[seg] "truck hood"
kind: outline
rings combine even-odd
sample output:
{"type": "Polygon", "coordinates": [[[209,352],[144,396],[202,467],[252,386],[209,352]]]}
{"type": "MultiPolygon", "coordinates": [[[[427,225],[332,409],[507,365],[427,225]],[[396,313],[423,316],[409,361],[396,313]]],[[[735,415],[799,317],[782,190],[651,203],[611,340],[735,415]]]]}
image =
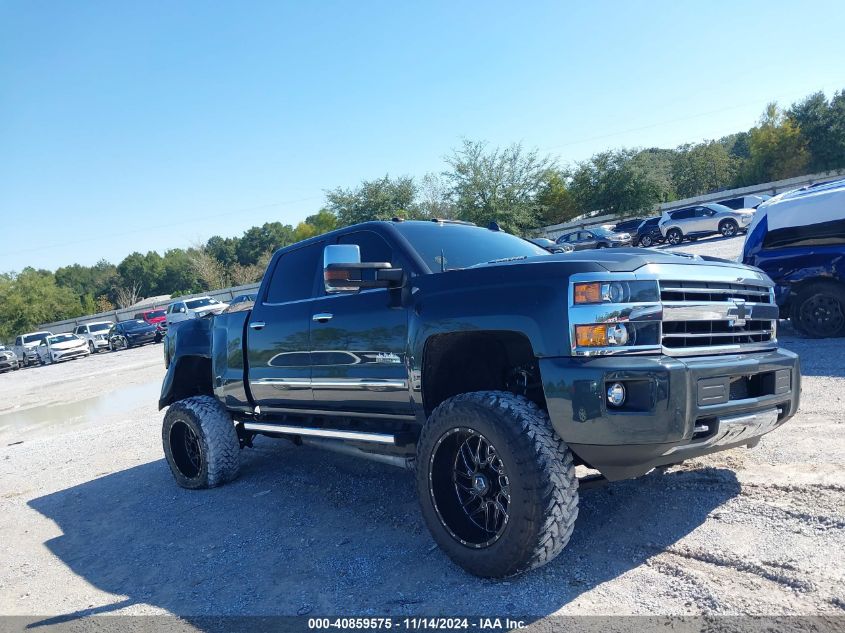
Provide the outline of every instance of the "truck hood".
{"type": "Polygon", "coordinates": [[[502,266],[549,264],[558,263],[572,265],[581,264],[585,266],[596,265],[610,272],[633,272],[647,265],[653,264],[674,265],[706,265],[736,268],[748,268],[734,261],[706,256],[700,256],[676,251],[664,252],[638,248],[619,248],[617,249],[597,249],[558,254],[483,264],[472,268],[478,269],[502,266]]]}

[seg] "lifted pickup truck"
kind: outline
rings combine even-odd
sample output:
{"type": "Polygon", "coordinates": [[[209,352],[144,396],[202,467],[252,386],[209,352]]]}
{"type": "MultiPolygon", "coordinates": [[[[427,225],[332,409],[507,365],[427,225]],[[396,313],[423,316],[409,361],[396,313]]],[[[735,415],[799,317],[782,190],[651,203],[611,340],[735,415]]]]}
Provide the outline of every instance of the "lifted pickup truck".
{"type": "Polygon", "coordinates": [[[627,248],[554,255],[529,242],[498,230],[448,221],[416,222],[395,220],[350,226],[279,250],[273,255],[254,304],[212,318],[187,321],[171,332],[171,360],[158,405],[167,408],[162,431],[163,449],[177,483],[187,488],[214,487],[237,477],[240,451],[258,434],[326,448],[414,469],[423,516],[437,543],[457,563],[475,575],[503,578],[549,562],[568,544],[578,509],[577,465],[587,466],[608,480],[634,478],[660,466],[738,446],[751,446],[797,412],[801,377],[797,355],[776,346],[777,311],[771,281],[758,269],[718,259],[627,248]]]}

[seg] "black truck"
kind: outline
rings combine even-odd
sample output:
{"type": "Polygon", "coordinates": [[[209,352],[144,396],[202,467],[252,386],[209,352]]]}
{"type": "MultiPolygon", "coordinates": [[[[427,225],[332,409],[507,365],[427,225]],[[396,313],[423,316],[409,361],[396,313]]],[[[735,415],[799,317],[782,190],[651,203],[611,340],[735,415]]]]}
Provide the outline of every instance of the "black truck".
{"type": "Polygon", "coordinates": [[[158,405],[166,411],[162,434],[165,457],[178,484],[191,489],[219,486],[239,475],[239,452],[260,434],[414,469],[423,516],[436,542],[458,564],[480,577],[505,577],[541,565],[555,557],[569,541],[578,510],[578,465],[593,481],[629,479],[686,459],[739,446],[750,447],[797,412],[801,376],[797,355],[776,346],[777,309],[771,281],[758,269],[725,260],[631,248],[556,254],[502,231],[451,221],[394,221],[354,225],[281,249],[273,255],[254,302],[212,318],[186,321],[168,335],[170,360],[158,405]]]}

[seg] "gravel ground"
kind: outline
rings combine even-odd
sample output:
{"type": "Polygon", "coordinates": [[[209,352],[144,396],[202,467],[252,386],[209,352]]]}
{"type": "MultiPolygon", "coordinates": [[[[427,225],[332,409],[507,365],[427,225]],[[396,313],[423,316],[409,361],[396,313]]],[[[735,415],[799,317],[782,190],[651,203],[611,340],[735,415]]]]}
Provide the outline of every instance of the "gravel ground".
{"type": "MultiPolygon", "coordinates": [[[[478,580],[456,567],[434,546],[419,513],[411,475],[390,467],[260,437],[254,449],[244,451],[240,479],[217,490],[189,492],[176,487],[162,458],[156,395],[164,370],[159,345],[0,376],[0,474],[0,613],[28,615],[154,614],[207,615],[246,614],[500,614],[816,614],[845,613],[845,414],[843,410],[845,340],[802,340],[783,325],[781,344],[801,354],[805,377],[800,414],[752,450],[737,449],[684,464],[665,472],[584,492],[573,540],[561,556],[544,568],[505,582],[478,580]]],[[[742,238],[685,244],[682,250],[735,257],[742,238]]]]}

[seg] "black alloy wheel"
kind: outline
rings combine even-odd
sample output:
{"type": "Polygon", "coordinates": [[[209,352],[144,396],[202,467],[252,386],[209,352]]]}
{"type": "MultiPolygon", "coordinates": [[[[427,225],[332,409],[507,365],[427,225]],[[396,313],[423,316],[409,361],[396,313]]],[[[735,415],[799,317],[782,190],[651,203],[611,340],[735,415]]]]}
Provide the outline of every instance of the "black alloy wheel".
{"type": "Polygon", "coordinates": [[[433,477],[430,482],[430,492],[438,516],[444,528],[459,542],[470,547],[481,548],[491,545],[501,536],[509,520],[508,511],[511,499],[510,484],[504,464],[488,439],[473,429],[465,428],[456,428],[443,435],[438,441],[431,455],[431,473],[449,473],[449,477],[433,477]]]}
{"type": "Polygon", "coordinates": [[[832,284],[815,284],[799,294],[793,316],[796,328],[805,334],[814,338],[824,338],[841,336],[845,335],[845,290],[832,284]]]}
{"type": "Polygon", "coordinates": [[[197,478],[202,471],[204,459],[202,445],[198,436],[190,425],[181,420],[176,422],[171,426],[169,439],[171,452],[174,464],[185,478],[191,480],[197,478]]]}

